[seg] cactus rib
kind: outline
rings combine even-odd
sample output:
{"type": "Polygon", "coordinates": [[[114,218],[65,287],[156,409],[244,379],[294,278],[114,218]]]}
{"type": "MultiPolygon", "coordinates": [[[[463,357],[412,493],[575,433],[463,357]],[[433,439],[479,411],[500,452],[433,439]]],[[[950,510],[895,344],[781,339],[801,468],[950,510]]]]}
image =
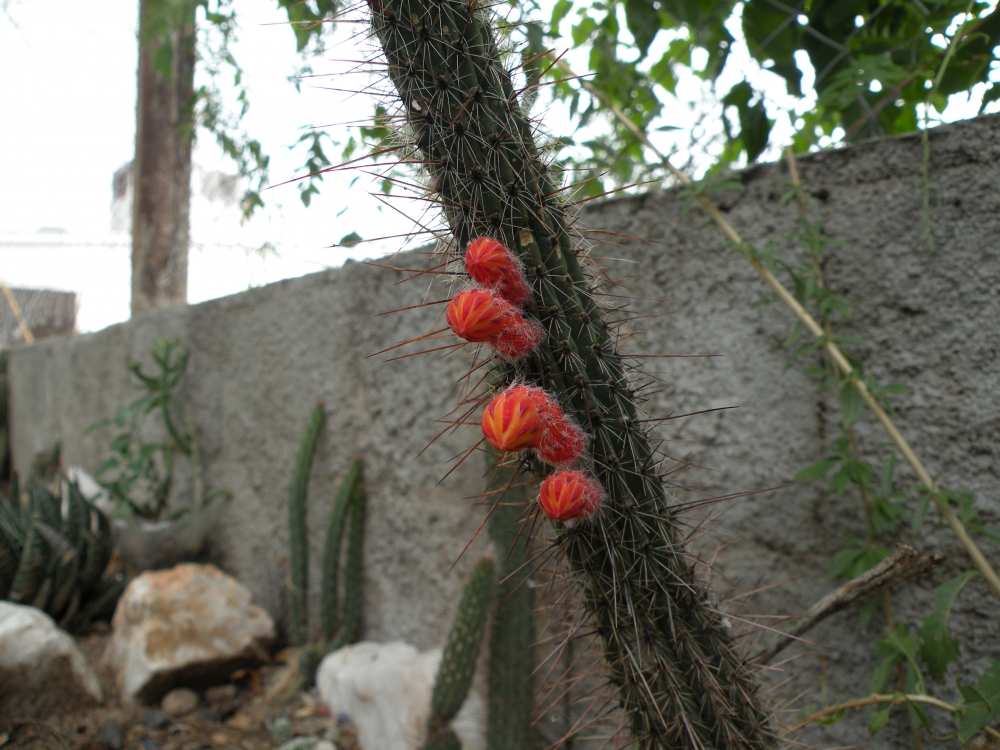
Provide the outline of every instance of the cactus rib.
{"type": "Polygon", "coordinates": [[[384,52],[389,76],[398,92],[417,153],[413,160],[425,164],[459,249],[480,235],[500,239],[520,257],[533,283],[533,298],[524,311],[544,327],[548,339],[519,365],[495,364],[501,380],[519,378],[557,393],[563,408],[591,433],[590,458],[609,499],[594,521],[557,529],[557,538],[583,582],[584,601],[601,639],[609,671],[634,739],[641,748],[767,748],[774,742],[749,669],[735,651],[721,615],[714,611],[683,547],[683,533],[667,503],[655,453],[639,417],[627,371],[567,229],[569,218],[557,185],[540,154],[497,45],[492,12],[469,0],[368,0],[371,23],[384,52]]]}
{"type": "Polygon", "coordinates": [[[290,613],[289,640],[293,646],[304,646],[308,640],[308,544],[306,504],[309,476],[324,416],[321,400],[314,408],[301,438],[294,465],[289,491],[289,526],[290,538],[289,609],[290,613]]]}

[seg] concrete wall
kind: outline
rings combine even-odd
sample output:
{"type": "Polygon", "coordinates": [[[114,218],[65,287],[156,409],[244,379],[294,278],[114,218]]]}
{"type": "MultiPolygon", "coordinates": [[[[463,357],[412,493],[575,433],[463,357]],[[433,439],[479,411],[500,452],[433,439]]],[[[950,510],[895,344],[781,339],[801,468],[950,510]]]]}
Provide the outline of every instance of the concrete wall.
{"type": "MultiPolygon", "coordinates": [[[[284,498],[296,441],[314,399],[323,397],[329,413],[312,482],[312,540],[319,549],[329,498],[354,453],[365,455],[371,504],[366,579],[366,635],[375,639],[405,638],[424,648],[441,641],[464,574],[482,541],[449,571],[482,519],[482,509],[467,499],[482,489],[480,460],[469,460],[439,485],[450,461],[477,438],[475,427],[444,437],[418,459],[417,454],[442,427],[434,422],[454,407],[467,364],[462,354],[422,356],[391,363],[364,356],[440,326],[440,306],[378,318],[377,313],[423,301],[427,280],[396,285],[405,274],[353,265],[192,307],[163,311],[99,333],[17,349],[11,358],[14,463],[24,470],[34,454],[61,439],[65,461],[93,469],[101,462],[108,435],[83,435],[84,428],[132,397],[124,363],[149,351],[155,335],[179,335],[193,352],[182,399],[203,435],[210,488],[227,487],[236,494],[213,532],[213,554],[222,566],[246,582],[264,606],[280,616],[287,541],[284,498]]],[[[663,380],[649,407],[656,417],[730,405],[741,408],[665,423],[668,451],[699,465],[680,480],[713,495],[775,488],[731,503],[695,543],[714,558],[713,584],[721,597],[763,590],[731,602],[740,617],[797,614],[833,587],[825,572],[845,536],[865,536],[859,498],[791,482],[796,472],[832,450],[839,406],[802,372],[811,355],[787,369],[781,343],[791,330],[791,316],[775,304],[758,304],[767,290],[740,256],[726,253],[716,231],[674,193],[654,193],[591,204],[581,222],[601,232],[595,254],[622,284],[636,314],[671,313],[638,321],[629,345],[636,353],[715,354],[719,357],[640,360],[663,380]]],[[[830,287],[853,298],[853,317],[837,330],[868,339],[860,354],[880,382],[905,382],[912,391],[897,401],[900,428],[943,486],[973,493],[983,521],[1000,526],[1000,363],[1000,118],[982,118],[931,132],[936,253],[920,249],[920,141],[916,136],[877,141],[801,159],[802,178],[828,235],[842,242],[824,265],[830,287]]],[[[784,719],[822,703],[816,680],[824,673],[830,702],[863,696],[874,659],[871,646],[885,629],[879,613],[863,624],[856,609],[833,617],[809,635],[819,646],[788,650],[799,658],[766,675],[784,719]]],[[[795,207],[781,205],[788,173],[780,163],[744,173],[745,191],[718,196],[732,223],[752,241],[796,252],[784,239],[795,223],[795,207]]],[[[1000,606],[980,581],[972,581],[955,607],[953,618],[963,657],[934,692],[954,701],[954,679],[973,680],[1000,651],[1000,606]]],[[[902,531],[898,538],[946,558],[936,572],[891,594],[895,618],[912,626],[931,609],[932,589],[970,565],[950,534],[927,525],[919,538],[902,531]]],[[[865,713],[802,737],[825,748],[868,742],[865,713]]],[[[879,747],[913,747],[902,710],[874,743],[879,747]]],[[[877,464],[885,439],[866,415],[857,426],[863,452],[877,464]]],[[[900,466],[898,488],[914,483],[909,470],[900,466]]],[[[1000,567],[997,545],[982,542],[991,561],[1000,567]]],[[[699,497],[678,490],[678,502],[699,497]]]]}

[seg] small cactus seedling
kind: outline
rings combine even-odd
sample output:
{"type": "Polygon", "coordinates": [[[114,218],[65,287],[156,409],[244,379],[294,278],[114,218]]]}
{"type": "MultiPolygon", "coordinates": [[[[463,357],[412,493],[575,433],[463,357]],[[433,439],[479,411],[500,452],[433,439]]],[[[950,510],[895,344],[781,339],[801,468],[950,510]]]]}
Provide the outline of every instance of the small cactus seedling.
{"type": "MultiPolygon", "coordinates": [[[[493,9],[471,0],[368,0],[367,7],[372,28],[384,54],[385,69],[399,97],[398,119],[404,122],[411,161],[422,166],[455,240],[450,249],[457,266],[469,249],[495,241],[511,252],[530,280],[531,296],[523,304],[521,316],[540,325],[545,337],[521,358],[493,358],[494,386],[481,423],[486,440],[500,451],[540,451],[546,423],[529,389],[550,393],[567,418],[564,442],[575,443],[574,423],[587,433],[578,467],[602,485],[604,498],[599,512],[572,524],[555,523],[556,540],[579,579],[585,607],[603,647],[609,682],[614,686],[632,742],[640,748],[759,750],[773,746],[773,735],[750,670],[736,650],[725,621],[709,597],[684,546],[685,533],[666,497],[661,462],[635,399],[635,383],[601,303],[596,275],[583,246],[569,231],[572,220],[558,184],[534,136],[498,42],[501,37],[493,9]]],[[[546,451],[554,463],[569,463],[575,451],[546,451]]],[[[555,512],[568,512],[556,492],[555,512]]],[[[535,471],[544,475],[548,467],[533,461],[535,471]]],[[[470,269],[479,268],[475,251],[470,269]]]]}
{"type": "Polygon", "coordinates": [[[489,558],[483,558],[472,570],[450,630],[433,689],[425,750],[461,747],[450,726],[467,698],[474,676],[477,660],[496,586],[494,562],[489,558]]]}

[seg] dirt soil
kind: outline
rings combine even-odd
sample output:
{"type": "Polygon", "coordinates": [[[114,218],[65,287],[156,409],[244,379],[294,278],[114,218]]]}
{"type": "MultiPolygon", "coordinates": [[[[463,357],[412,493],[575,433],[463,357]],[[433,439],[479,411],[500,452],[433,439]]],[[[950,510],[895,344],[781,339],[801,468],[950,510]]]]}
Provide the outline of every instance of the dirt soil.
{"type": "Polygon", "coordinates": [[[266,687],[279,678],[282,668],[279,664],[266,665],[256,670],[241,670],[233,675],[228,687],[217,686],[199,692],[199,706],[183,716],[168,716],[157,706],[124,706],[114,693],[110,680],[99,669],[104,648],[110,636],[105,627],[97,631],[76,639],[81,650],[100,677],[106,698],[103,704],[69,711],[42,719],[20,720],[16,717],[0,717],[0,748],[40,750],[271,750],[296,737],[312,737],[330,742],[339,750],[358,750],[353,727],[332,717],[313,692],[298,692],[287,700],[270,699],[265,695],[266,687]]]}

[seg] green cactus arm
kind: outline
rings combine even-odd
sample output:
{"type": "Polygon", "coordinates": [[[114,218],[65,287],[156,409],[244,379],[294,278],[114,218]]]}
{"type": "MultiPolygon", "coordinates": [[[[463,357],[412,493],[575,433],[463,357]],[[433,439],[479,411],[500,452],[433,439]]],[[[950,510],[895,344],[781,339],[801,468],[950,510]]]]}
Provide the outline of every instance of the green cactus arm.
{"type": "Polygon", "coordinates": [[[308,640],[308,543],[306,505],[309,476],[324,416],[322,400],[314,407],[300,442],[293,468],[289,491],[290,570],[289,575],[289,641],[294,646],[304,646],[308,640]]]}
{"type": "Polygon", "coordinates": [[[530,746],[534,689],[533,675],[536,665],[534,656],[535,632],[533,591],[527,584],[530,568],[525,564],[529,557],[530,535],[521,525],[529,499],[524,484],[515,467],[502,464],[502,453],[487,451],[488,501],[494,504],[488,519],[487,528],[495,549],[498,572],[497,600],[494,606],[490,631],[487,691],[487,741],[489,750],[522,750],[530,746]]]}
{"type": "Polygon", "coordinates": [[[92,590],[97,584],[106,569],[114,548],[114,536],[112,528],[105,514],[96,508],[90,507],[89,526],[83,528],[82,535],[86,541],[85,551],[81,565],[79,577],[79,587],[84,597],[89,596],[92,590]]]}
{"type": "Polygon", "coordinates": [[[339,586],[341,547],[344,531],[354,498],[362,479],[362,465],[359,459],[353,462],[338,491],[333,503],[327,529],[322,570],[321,605],[321,636],[325,642],[332,642],[341,627],[339,586]]]}
{"type": "Polygon", "coordinates": [[[338,647],[356,642],[361,637],[363,594],[363,564],[364,538],[367,507],[367,496],[363,480],[359,480],[354,489],[348,523],[346,556],[345,560],[343,610],[338,647]]]}
{"type": "Polygon", "coordinates": [[[609,674],[637,745],[642,748],[767,748],[774,739],[750,671],[735,649],[723,619],[712,606],[683,545],[684,533],[667,502],[658,460],[637,410],[629,375],[588,277],[588,271],[568,233],[569,215],[532,135],[532,127],[519,102],[498,46],[491,10],[463,1],[369,0],[371,24],[385,54],[388,74],[400,95],[417,162],[425,164],[460,253],[471,238],[483,235],[499,238],[523,261],[535,296],[524,312],[542,325],[548,335],[537,354],[516,365],[496,363],[500,381],[524,380],[551,390],[591,435],[590,460],[609,500],[592,522],[556,528],[557,539],[582,582],[584,602],[601,639],[609,674]]]}
{"type": "Polygon", "coordinates": [[[467,698],[473,679],[477,660],[491,604],[495,595],[495,564],[491,558],[483,558],[473,569],[466,585],[448,636],[433,689],[431,701],[431,712],[428,722],[428,739],[434,739],[445,732],[467,698]]]}

